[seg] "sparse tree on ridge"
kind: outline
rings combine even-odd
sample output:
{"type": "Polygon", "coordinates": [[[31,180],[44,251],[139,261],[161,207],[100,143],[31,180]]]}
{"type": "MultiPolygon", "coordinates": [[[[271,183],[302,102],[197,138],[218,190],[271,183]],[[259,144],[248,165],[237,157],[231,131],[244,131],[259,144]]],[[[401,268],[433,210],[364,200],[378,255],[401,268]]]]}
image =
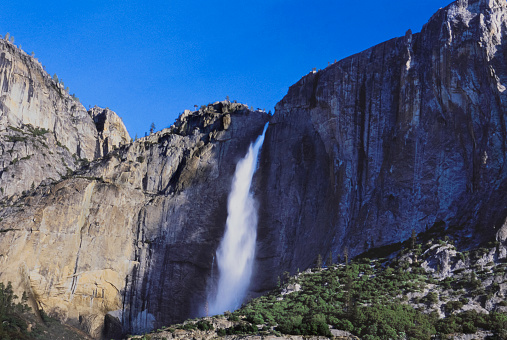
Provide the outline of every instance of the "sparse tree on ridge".
{"type": "Polygon", "coordinates": [[[150,126],[150,134],[152,134],[153,133],[155,129],[155,125],[153,121],[150,126]]]}

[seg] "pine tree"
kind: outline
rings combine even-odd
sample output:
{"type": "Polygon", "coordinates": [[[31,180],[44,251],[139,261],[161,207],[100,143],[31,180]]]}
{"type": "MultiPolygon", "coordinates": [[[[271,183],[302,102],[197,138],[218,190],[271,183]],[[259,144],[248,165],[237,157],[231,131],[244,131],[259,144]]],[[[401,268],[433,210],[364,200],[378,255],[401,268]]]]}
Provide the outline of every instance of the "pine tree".
{"type": "Polygon", "coordinates": [[[348,257],[349,255],[348,248],[349,247],[345,246],[343,251],[344,261],[346,266],[348,263],[348,257]]]}
{"type": "Polygon", "coordinates": [[[153,133],[155,129],[155,125],[153,121],[150,126],[150,134],[152,134],[153,133]]]}
{"type": "Polygon", "coordinates": [[[289,283],[290,277],[290,273],[287,271],[286,270],[283,274],[283,284],[285,284],[289,283]]]}
{"type": "Polygon", "coordinates": [[[416,244],[416,240],[417,236],[415,231],[416,230],[412,229],[411,240],[411,249],[415,249],[416,244]]]}
{"type": "Polygon", "coordinates": [[[9,41],[10,35],[10,34],[8,31],[5,36],[5,40],[8,41],[9,41]]]}
{"type": "Polygon", "coordinates": [[[327,267],[331,267],[333,264],[333,257],[332,252],[329,252],[327,263],[327,267]]]}
{"type": "Polygon", "coordinates": [[[316,262],[316,267],[317,269],[321,269],[322,267],[322,258],[321,254],[318,254],[316,262]]]}

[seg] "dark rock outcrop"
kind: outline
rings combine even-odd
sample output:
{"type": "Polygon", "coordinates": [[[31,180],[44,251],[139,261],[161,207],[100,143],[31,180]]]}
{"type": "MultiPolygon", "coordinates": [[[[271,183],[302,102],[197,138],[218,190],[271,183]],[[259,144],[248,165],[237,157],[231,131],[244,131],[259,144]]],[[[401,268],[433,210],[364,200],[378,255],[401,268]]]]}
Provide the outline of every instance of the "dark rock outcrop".
{"type": "Polygon", "coordinates": [[[507,171],[505,167],[507,138],[506,116],[507,56],[507,4],[502,0],[459,0],[436,13],[419,33],[393,39],[333,64],[326,69],[308,74],[292,87],[277,107],[266,136],[258,188],[262,200],[258,252],[258,281],[255,290],[262,290],[275,284],[273,272],[292,271],[312,265],[320,252],[324,259],[329,251],[336,257],[347,247],[351,256],[371,248],[408,239],[412,231],[421,232],[432,227],[458,231],[469,246],[493,237],[507,216],[505,190],[507,171]]]}

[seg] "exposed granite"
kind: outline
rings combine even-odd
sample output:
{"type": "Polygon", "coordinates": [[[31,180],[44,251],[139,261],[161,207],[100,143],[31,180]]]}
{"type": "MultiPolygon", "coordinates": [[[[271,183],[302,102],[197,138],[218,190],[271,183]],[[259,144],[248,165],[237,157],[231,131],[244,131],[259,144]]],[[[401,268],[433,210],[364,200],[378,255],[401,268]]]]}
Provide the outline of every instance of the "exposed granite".
{"type": "Polygon", "coordinates": [[[173,126],[115,150],[75,172],[72,177],[57,184],[41,186],[11,205],[0,210],[1,223],[0,240],[0,281],[12,281],[16,289],[30,291],[33,305],[38,305],[51,315],[83,329],[96,338],[114,333],[118,323],[125,333],[147,331],[203,312],[214,254],[225,228],[227,198],[236,163],[245,154],[249,144],[260,134],[269,116],[261,111],[251,112],[246,106],[221,102],[198,112],[185,112],[173,126]]]}
{"type": "Polygon", "coordinates": [[[351,257],[370,248],[408,239],[413,231],[420,232],[432,227],[456,230],[465,238],[463,243],[470,246],[493,236],[504,223],[507,215],[505,195],[507,182],[506,157],[507,128],[505,124],[507,72],[506,52],[507,2],[499,0],[460,0],[437,12],[422,29],[421,33],[413,34],[409,31],[402,37],[393,39],[333,64],[323,70],[308,74],[290,88],[287,95],[279,102],[267,133],[261,163],[261,177],[258,183],[258,192],[262,197],[258,253],[258,280],[255,290],[262,291],[274,285],[276,276],[287,269],[292,272],[312,265],[320,252],[325,259],[330,251],[337,258],[347,246],[351,257]]]}

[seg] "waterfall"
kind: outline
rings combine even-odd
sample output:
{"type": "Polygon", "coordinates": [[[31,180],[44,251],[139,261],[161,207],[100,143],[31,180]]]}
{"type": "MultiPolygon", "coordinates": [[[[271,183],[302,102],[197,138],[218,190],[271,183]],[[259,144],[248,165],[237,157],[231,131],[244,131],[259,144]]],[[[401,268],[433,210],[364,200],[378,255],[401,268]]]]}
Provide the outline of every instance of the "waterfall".
{"type": "Polygon", "coordinates": [[[228,214],[224,236],[217,251],[216,256],[219,273],[219,278],[215,296],[209,297],[209,315],[220,314],[228,310],[232,311],[240,307],[245,297],[246,292],[249,286],[252,273],[257,232],[257,206],[252,193],[250,191],[253,175],[257,167],[258,155],[263,142],[268,123],[266,124],[263,132],[254,143],[250,145],[246,156],[238,162],[232,183],[232,187],[228,199],[228,214]]]}

